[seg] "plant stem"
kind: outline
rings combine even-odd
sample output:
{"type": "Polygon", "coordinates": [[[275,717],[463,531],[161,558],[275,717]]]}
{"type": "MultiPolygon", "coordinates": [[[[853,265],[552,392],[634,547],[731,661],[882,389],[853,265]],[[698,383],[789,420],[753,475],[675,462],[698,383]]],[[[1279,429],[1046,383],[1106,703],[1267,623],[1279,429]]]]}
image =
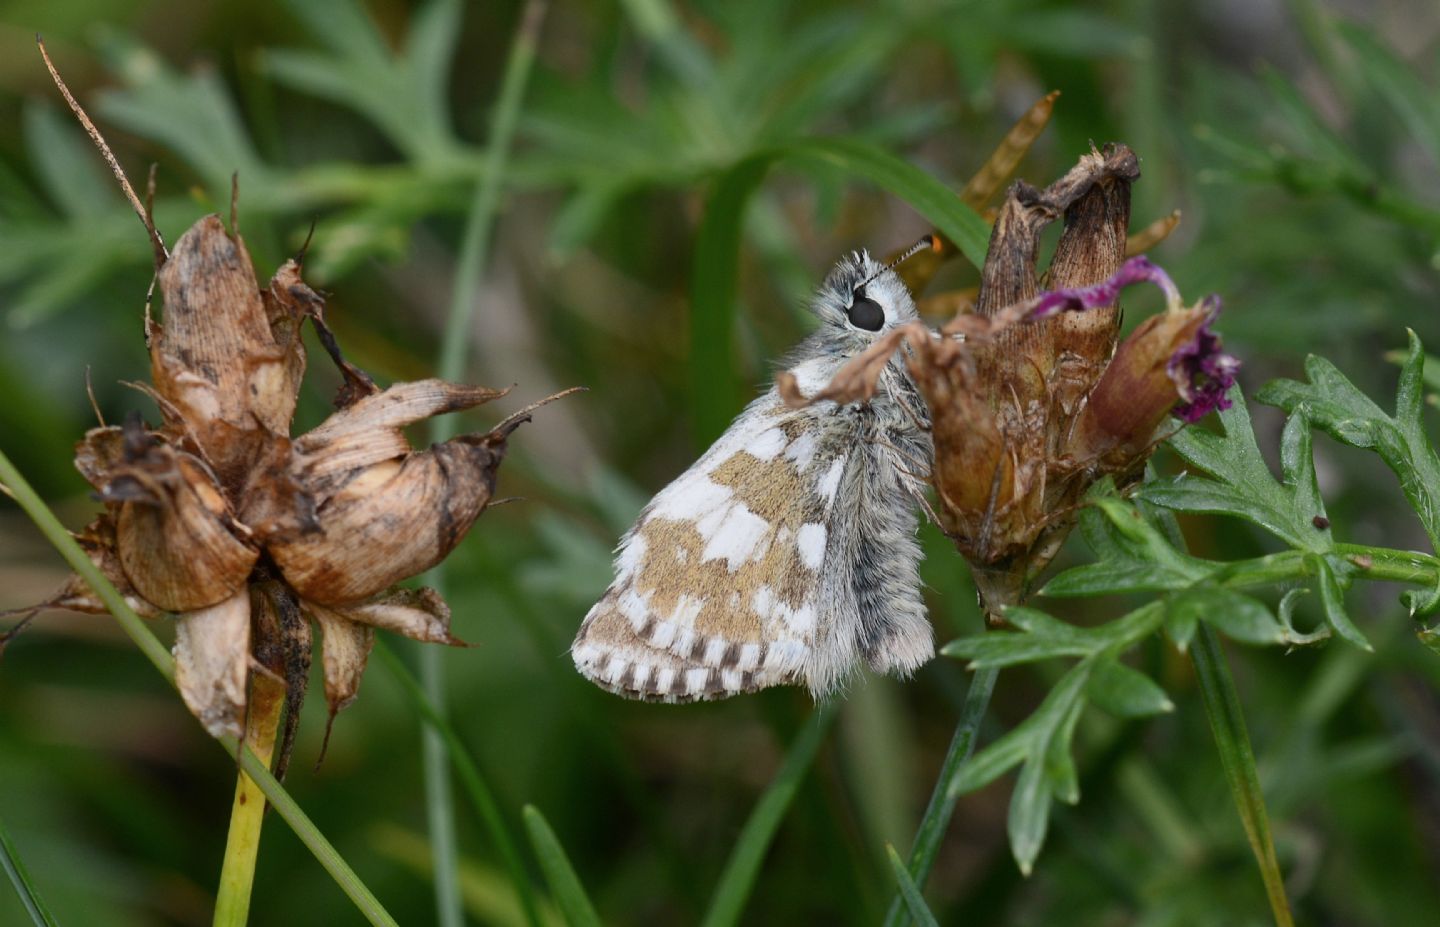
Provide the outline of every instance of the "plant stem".
{"type": "Polygon", "coordinates": [[[515,841],[510,835],[493,793],[465,745],[448,721],[441,716],[399,657],[382,642],[376,641],[374,652],[402,685],[416,707],[434,731],[440,735],[464,787],[510,874],[520,907],[530,927],[539,927],[540,920],[531,885],[515,841]]]}
{"type": "Polygon", "coordinates": [[[806,720],[791,746],[779,771],[757,803],[743,827],[721,874],[701,927],[731,927],[738,923],[765,855],[784,815],[796,793],[838,711],[834,704],[822,706],[806,720]]]}
{"type": "MultiPolygon", "coordinates": [[[[213,923],[217,927],[242,927],[247,923],[256,862],[266,803],[260,787],[242,771],[238,774],[213,923]]],[[[270,764],[285,697],[285,685],[256,672],[252,676],[248,701],[245,743],[261,762],[270,764]]]]}
{"type": "MultiPolygon", "coordinates": [[[[174,660],[169,652],[67,531],[5,455],[0,450],[0,481],[47,539],[111,612],[121,627],[168,682],[174,686],[174,660]]],[[[255,782],[270,804],[286,822],[371,924],[381,927],[397,927],[396,922],[270,772],[267,766],[248,748],[229,736],[216,739],[232,758],[239,750],[239,761],[242,768],[255,782]]]]}
{"type": "MultiPolygon", "coordinates": [[[[505,179],[507,163],[523,94],[533,62],[547,0],[527,0],[508,57],[484,155],[484,168],[477,183],[457,261],[449,311],[441,345],[438,374],[444,380],[455,381],[463,378],[475,303],[488,255],[496,210],[505,179]]],[[[437,729],[427,726],[422,733],[427,820],[432,852],[438,920],[441,927],[459,927],[463,923],[450,770],[445,741],[437,729]]],[[[424,693],[440,718],[445,716],[446,692],[443,653],[437,647],[422,647],[418,664],[424,693]]],[[[432,422],[431,439],[438,444],[454,436],[456,427],[451,418],[439,417],[432,422]]],[[[443,568],[436,568],[427,579],[443,594],[443,568]]]]}
{"type": "Polygon", "coordinates": [[[2,822],[0,822],[0,868],[5,871],[17,893],[23,906],[35,927],[56,927],[56,923],[48,908],[41,898],[2,822]]]}
{"type": "MultiPolygon", "coordinates": [[[[950,822],[958,796],[952,794],[951,784],[956,778],[973,752],[981,723],[987,711],[999,670],[995,667],[983,667],[975,671],[968,689],[960,718],[924,815],[915,837],[908,862],[908,871],[918,891],[922,891],[950,822]]],[[[902,927],[910,919],[903,892],[898,890],[884,921],[885,927],[902,927]]]]}
{"type": "Polygon", "coordinates": [[[1218,638],[1206,622],[1201,622],[1190,651],[1199,687],[1220,755],[1246,834],[1258,863],[1277,927],[1294,927],[1272,837],[1253,752],[1237,692],[1218,638]]]}

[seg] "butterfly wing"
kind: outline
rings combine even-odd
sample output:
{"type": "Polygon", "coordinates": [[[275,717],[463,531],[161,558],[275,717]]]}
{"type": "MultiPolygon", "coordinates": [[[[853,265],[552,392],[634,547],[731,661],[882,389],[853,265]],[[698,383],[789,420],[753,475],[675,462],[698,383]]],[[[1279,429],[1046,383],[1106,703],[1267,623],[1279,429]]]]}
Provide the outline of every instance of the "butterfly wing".
{"type": "Polygon", "coordinates": [[[832,543],[831,519],[838,490],[855,444],[846,418],[830,410],[787,408],[773,389],[751,405],[695,464],[654,498],[618,548],[615,580],[585,618],[571,651],[578,671],[602,687],[628,697],[671,702],[720,698],[777,684],[815,682],[810,668],[828,649],[841,591],[832,570],[823,569],[832,543]]]}

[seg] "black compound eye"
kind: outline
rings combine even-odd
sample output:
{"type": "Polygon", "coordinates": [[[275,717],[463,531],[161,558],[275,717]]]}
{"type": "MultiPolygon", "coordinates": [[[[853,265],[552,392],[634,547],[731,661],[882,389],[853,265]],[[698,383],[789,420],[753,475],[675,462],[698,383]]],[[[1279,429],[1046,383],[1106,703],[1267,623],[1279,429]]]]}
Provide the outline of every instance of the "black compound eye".
{"type": "Polygon", "coordinates": [[[869,331],[879,331],[883,324],[885,319],[884,311],[877,302],[865,295],[864,288],[855,291],[853,295],[853,302],[846,312],[850,323],[858,328],[869,331]]]}

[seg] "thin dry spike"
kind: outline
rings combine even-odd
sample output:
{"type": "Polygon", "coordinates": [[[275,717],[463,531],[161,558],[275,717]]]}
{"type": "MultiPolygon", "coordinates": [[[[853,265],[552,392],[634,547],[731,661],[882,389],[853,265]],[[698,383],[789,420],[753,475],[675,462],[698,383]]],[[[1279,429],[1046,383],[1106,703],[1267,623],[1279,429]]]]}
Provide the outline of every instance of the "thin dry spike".
{"type": "Polygon", "coordinates": [[[1129,258],[1146,252],[1163,242],[1179,226],[1182,216],[1181,210],[1176,209],[1168,215],[1153,222],[1140,231],[1128,237],[1124,257],[1129,258]]]}
{"type": "Polygon", "coordinates": [[[536,401],[505,418],[493,428],[491,432],[499,432],[507,434],[524,421],[528,420],[531,414],[537,409],[552,402],[566,397],[575,393],[588,391],[588,387],[571,387],[536,401]]]}
{"type": "Polygon", "coordinates": [[[239,228],[238,209],[239,188],[238,187],[238,171],[233,171],[231,181],[230,220],[230,230],[232,235],[238,238],[240,234],[239,228]]]}
{"type": "Polygon", "coordinates": [[[42,37],[37,32],[36,43],[45,65],[62,96],[107,163],[137,215],[143,223],[150,238],[154,252],[156,268],[160,267],[169,258],[169,253],[160,234],[150,218],[148,211],[137,195],[117,159],[99,131],[75,98],[59,74],[48,54],[42,37]]]}
{"type": "Polygon", "coordinates": [[[0,612],[0,617],[10,617],[17,614],[25,615],[15,625],[0,634],[0,655],[2,655],[11,641],[17,636],[35,619],[43,607],[30,607],[6,612],[0,612]]]}
{"type": "Polygon", "coordinates": [[[154,216],[153,209],[157,186],[158,162],[151,162],[147,174],[145,206],[145,219],[150,227],[154,227],[154,216]]]}
{"type": "Polygon", "coordinates": [[[1047,125],[1061,91],[1055,90],[1036,102],[1013,126],[985,163],[967,183],[960,193],[961,200],[973,208],[978,209],[997,193],[1047,125]]]}
{"type": "Polygon", "coordinates": [[[97,402],[93,387],[91,375],[91,369],[88,364],[85,369],[85,381],[86,393],[97,421],[102,428],[107,426],[107,424],[97,402]]]}

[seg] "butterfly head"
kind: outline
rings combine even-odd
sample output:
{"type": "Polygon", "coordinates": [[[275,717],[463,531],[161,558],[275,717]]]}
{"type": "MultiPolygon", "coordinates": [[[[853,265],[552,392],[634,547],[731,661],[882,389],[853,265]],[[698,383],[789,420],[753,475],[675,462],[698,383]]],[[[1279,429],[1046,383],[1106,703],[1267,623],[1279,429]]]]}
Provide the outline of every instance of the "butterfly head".
{"type": "Polygon", "coordinates": [[[915,304],[906,286],[892,268],[872,258],[866,251],[856,251],[839,261],[821,286],[814,304],[814,311],[828,328],[848,341],[865,345],[888,330],[917,318],[915,304]]]}

